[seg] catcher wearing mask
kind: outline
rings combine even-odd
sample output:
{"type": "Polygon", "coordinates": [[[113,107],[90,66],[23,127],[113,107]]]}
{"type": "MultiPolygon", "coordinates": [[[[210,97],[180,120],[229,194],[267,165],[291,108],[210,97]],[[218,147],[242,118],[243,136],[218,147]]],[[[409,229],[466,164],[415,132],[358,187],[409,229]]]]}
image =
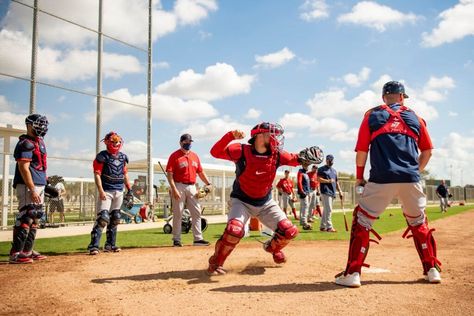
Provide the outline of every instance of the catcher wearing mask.
{"type": "Polygon", "coordinates": [[[284,138],[284,130],[280,125],[264,122],[257,125],[252,129],[249,144],[235,143],[229,144],[233,141],[242,139],[246,136],[242,130],[229,131],[211,148],[211,155],[216,158],[233,161],[236,166],[236,176],[231,194],[231,209],[228,216],[228,222],[222,235],[215,245],[215,252],[209,259],[209,265],[207,271],[209,275],[221,275],[226,273],[223,267],[225,261],[244,235],[244,225],[251,216],[256,217],[266,226],[275,232],[272,238],[264,244],[264,250],[272,254],[275,263],[281,264],[287,261],[282,249],[299,234],[297,227],[288,219],[286,215],[272,198],[272,187],[278,167],[286,165],[291,166],[298,166],[303,160],[312,163],[320,163],[323,156],[322,151],[317,147],[313,147],[303,150],[299,154],[289,153],[283,150],[284,138]]]}

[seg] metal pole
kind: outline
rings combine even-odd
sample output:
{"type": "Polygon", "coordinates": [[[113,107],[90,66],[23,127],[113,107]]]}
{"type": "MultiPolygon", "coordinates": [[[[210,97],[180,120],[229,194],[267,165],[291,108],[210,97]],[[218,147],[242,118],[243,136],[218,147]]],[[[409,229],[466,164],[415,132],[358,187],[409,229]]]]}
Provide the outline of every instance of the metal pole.
{"type": "Polygon", "coordinates": [[[10,136],[5,134],[4,141],[3,167],[2,196],[2,217],[1,215],[2,223],[2,228],[6,228],[8,225],[8,210],[9,188],[9,178],[10,148],[10,136]]]}
{"type": "Polygon", "coordinates": [[[151,139],[152,127],[152,66],[152,0],[149,0],[148,7],[148,56],[147,89],[147,157],[148,177],[147,196],[148,200],[153,207],[154,202],[153,195],[153,185],[154,167],[152,159],[152,143],[151,139]]]}
{"type": "Polygon", "coordinates": [[[29,113],[31,114],[36,112],[36,72],[37,60],[38,38],[38,4],[39,0],[34,0],[33,17],[32,41],[31,69],[30,78],[31,79],[30,84],[30,104],[29,113]]]}
{"type": "Polygon", "coordinates": [[[103,1],[99,0],[98,28],[98,40],[97,51],[98,55],[97,64],[97,94],[96,101],[97,99],[96,120],[96,155],[100,150],[101,128],[101,117],[102,95],[102,59],[103,45],[102,22],[102,15],[103,1]]]}

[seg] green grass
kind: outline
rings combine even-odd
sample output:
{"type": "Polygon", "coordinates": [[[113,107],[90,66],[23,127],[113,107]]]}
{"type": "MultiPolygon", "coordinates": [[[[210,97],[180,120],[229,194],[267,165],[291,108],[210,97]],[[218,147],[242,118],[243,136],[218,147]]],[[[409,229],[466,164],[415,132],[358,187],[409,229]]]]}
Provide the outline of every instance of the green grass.
{"type": "MultiPolygon", "coordinates": [[[[118,244],[123,248],[133,248],[148,247],[167,246],[171,245],[171,235],[163,233],[163,229],[148,229],[135,231],[119,232],[118,237],[118,244]]],[[[58,255],[77,252],[85,252],[90,239],[89,235],[40,239],[35,242],[35,249],[46,255],[58,255]]],[[[305,241],[318,240],[345,240],[349,239],[349,232],[345,231],[344,226],[343,213],[337,213],[332,216],[333,225],[339,231],[336,233],[326,233],[320,232],[318,227],[319,221],[316,221],[315,230],[311,231],[304,231],[300,229],[300,233],[296,239],[305,241]]],[[[374,225],[374,229],[381,235],[390,232],[402,229],[406,227],[406,223],[400,209],[388,209],[374,225]]],[[[460,213],[473,208],[472,206],[457,206],[449,208],[448,213],[441,214],[438,207],[427,208],[427,213],[430,221],[460,213]]],[[[224,230],[225,224],[212,224],[208,228],[204,233],[204,238],[214,243],[219,238],[224,230]]],[[[10,242],[0,242],[0,261],[7,260],[10,247],[10,242]]],[[[257,240],[265,240],[269,237],[262,236],[257,232],[251,232],[251,237],[242,239],[242,242],[257,242],[257,240]]],[[[182,234],[182,242],[185,244],[192,244],[192,233],[182,234]]],[[[352,216],[350,212],[346,212],[349,228],[350,228],[352,216]]],[[[103,244],[105,240],[105,231],[102,240],[103,244]]]]}

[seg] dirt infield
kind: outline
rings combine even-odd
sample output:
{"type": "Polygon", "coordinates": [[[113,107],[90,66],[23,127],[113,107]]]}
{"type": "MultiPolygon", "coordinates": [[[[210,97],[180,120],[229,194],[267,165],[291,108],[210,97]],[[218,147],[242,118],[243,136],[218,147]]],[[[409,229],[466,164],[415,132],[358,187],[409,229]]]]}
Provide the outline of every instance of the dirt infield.
{"type": "Polygon", "coordinates": [[[443,283],[438,285],[427,284],[421,280],[421,266],[412,242],[401,238],[401,232],[384,235],[380,245],[371,246],[367,261],[373,267],[363,273],[361,289],[348,289],[333,285],[333,276],[344,267],[348,243],[339,241],[297,242],[289,245],[286,252],[290,260],[283,266],[277,266],[258,243],[240,245],[228,260],[226,267],[230,273],[221,277],[209,277],[205,274],[206,260],[214,248],[201,247],[130,249],[117,254],[104,254],[94,257],[85,255],[53,256],[46,261],[27,265],[0,265],[0,314],[46,314],[67,315],[103,314],[110,315],[133,314],[163,314],[186,315],[195,314],[232,315],[273,313],[278,314],[403,314],[412,313],[417,314],[448,315],[469,314],[474,308],[474,279],[469,278],[474,256],[474,210],[434,222],[439,249],[439,257],[443,264],[443,283]]]}

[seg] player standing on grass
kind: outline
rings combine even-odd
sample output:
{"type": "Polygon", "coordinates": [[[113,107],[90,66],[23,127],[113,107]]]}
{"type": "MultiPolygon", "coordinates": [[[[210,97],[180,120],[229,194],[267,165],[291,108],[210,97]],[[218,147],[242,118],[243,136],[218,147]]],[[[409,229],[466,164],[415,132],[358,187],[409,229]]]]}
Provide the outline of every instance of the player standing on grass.
{"type": "Polygon", "coordinates": [[[44,192],[47,181],[46,175],[47,163],[47,153],[43,138],[46,134],[48,130],[48,121],[46,117],[38,114],[32,114],[25,118],[25,122],[27,129],[27,134],[20,136],[14,151],[14,157],[16,160],[15,174],[13,182],[13,186],[16,190],[19,212],[17,216],[13,231],[13,238],[9,261],[11,263],[31,263],[35,260],[42,260],[47,258],[34,250],[33,248],[39,220],[43,215],[44,192]]]}
{"type": "Polygon", "coordinates": [[[322,158],[322,151],[315,146],[302,151],[298,154],[293,154],[283,151],[284,131],[280,125],[265,122],[257,125],[251,130],[251,137],[248,144],[237,143],[229,144],[234,140],[244,139],[245,135],[241,130],[235,130],[227,133],[211,148],[211,155],[217,158],[233,161],[236,165],[236,176],[231,194],[231,209],[228,215],[228,222],[223,234],[216,243],[214,253],[209,260],[208,274],[213,275],[225,274],[223,267],[225,261],[244,235],[244,225],[251,216],[256,217],[266,226],[275,232],[272,238],[264,244],[264,249],[273,255],[274,262],[280,264],[286,262],[286,258],[282,250],[298,233],[297,227],[288,219],[286,215],[272,198],[272,186],[278,167],[283,165],[296,166],[304,160],[313,163],[319,163],[322,158]]]}
{"type": "Polygon", "coordinates": [[[279,180],[276,186],[278,191],[281,196],[281,204],[280,206],[285,214],[288,215],[287,210],[288,204],[290,207],[292,212],[295,219],[298,220],[298,217],[296,213],[296,209],[294,204],[296,200],[296,197],[293,188],[293,180],[289,177],[290,173],[289,169],[284,171],[285,176],[279,180]]]}
{"type": "Polygon", "coordinates": [[[124,186],[128,189],[127,199],[133,199],[127,170],[128,156],[120,151],[123,145],[123,140],[116,132],[109,132],[103,140],[107,149],[100,152],[96,157],[93,163],[94,176],[99,195],[96,221],[91,232],[91,241],[88,247],[90,255],[95,255],[99,254],[99,245],[103,230],[107,225],[106,236],[106,242],[104,248],[104,252],[117,252],[122,251],[120,247],[116,246],[117,227],[121,219],[120,209],[122,205],[124,197],[124,186]]]}
{"type": "Polygon", "coordinates": [[[369,248],[369,233],[372,232],[380,239],[372,228],[373,223],[383,212],[395,196],[402,201],[402,209],[408,225],[404,238],[410,230],[423,267],[423,274],[430,283],[437,283],[441,282],[440,269],[440,263],[436,257],[436,244],[432,233],[434,229],[429,229],[425,212],[426,202],[426,197],[420,182],[420,172],[424,170],[430,158],[433,146],[427,130],[425,121],[417,116],[413,111],[404,106],[404,99],[408,97],[402,84],[395,81],[390,81],[383,86],[382,97],[385,104],[381,105],[370,110],[366,113],[360,127],[356,148],[356,185],[366,185],[363,193],[353,213],[353,217],[347,265],[345,270],[336,276],[336,284],[351,287],[359,287],[361,270],[369,248]],[[369,181],[365,184],[364,175],[364,170],[369,150],[371,167],[369,181]]]}

